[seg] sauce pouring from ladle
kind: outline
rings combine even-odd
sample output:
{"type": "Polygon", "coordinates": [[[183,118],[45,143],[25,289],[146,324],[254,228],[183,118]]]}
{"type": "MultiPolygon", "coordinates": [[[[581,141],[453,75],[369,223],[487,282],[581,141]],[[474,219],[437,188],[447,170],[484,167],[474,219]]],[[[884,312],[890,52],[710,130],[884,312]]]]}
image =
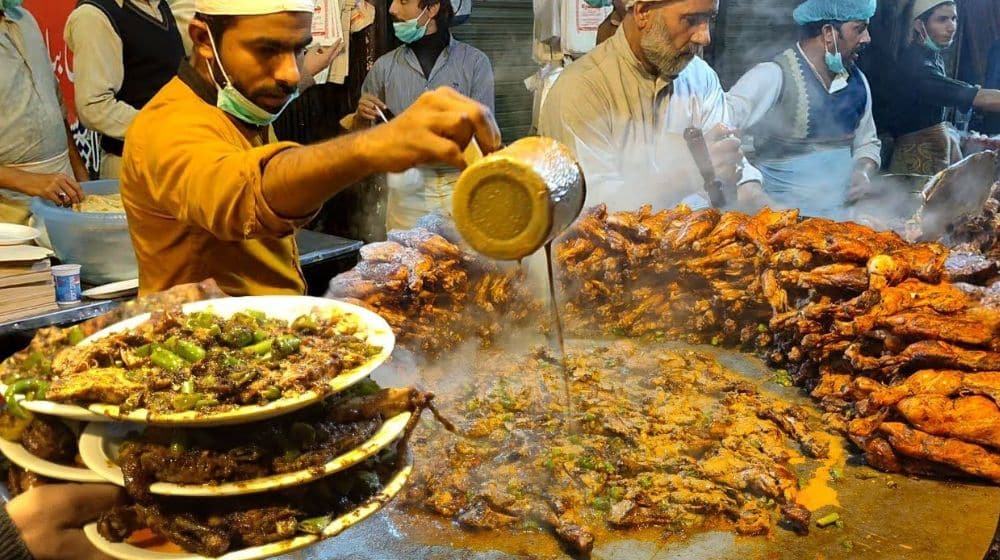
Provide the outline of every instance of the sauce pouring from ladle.
{"type": "Polygon", "coordinates": [[[552,242],[581,214],[586,194],[585,179],[581,168],[567,148],[553,139],[528,136],[499,151],[484,157],[474,139],[464,153],[469,166],[460,175],[453,194],[453,214],[458,231],[469,245],[485,256],[501,260],[521,260],[545,246],[549,298],[565,389],[567,427],[572,428],[572,403],[562,320],[558,311],[553,269],[552,242]]]}

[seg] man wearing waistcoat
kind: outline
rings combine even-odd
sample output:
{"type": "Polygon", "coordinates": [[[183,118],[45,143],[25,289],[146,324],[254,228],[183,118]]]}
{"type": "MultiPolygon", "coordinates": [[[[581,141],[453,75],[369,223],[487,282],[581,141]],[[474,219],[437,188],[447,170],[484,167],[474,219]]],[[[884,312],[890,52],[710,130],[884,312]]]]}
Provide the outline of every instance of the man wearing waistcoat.
{"type": "Polygon", "coordinates": [[[856,65],[859,54],[871,41],[867,23],[876,10],[876,0],[807,0],[795,9],[793,16],[801,31],[801,40],[771,61],[756,66],[743,76],[726,96],[733,111],[735,124],[753,133],[756,156],[753,161],[763,175],[764,190],[775,206],[800,209],[803,215],[843,219],[845,206],[870,188],[869,176],[880,167],[880,146],[872,114],[871,94],[867,80],[856,65]]]}
{"type": "Polygon", "coordinates": [[[140,110],[162,87],[175,76],[185,53],[181,35],[167,0],[78,0],[77,6],[66,21],[65,41],[74,54],[74,82],[77,113],[84,126],[101,134],[101,146],[105,154],[101,162],[100,174],[102,179],[118,178],[126,130],[140,110]]]}

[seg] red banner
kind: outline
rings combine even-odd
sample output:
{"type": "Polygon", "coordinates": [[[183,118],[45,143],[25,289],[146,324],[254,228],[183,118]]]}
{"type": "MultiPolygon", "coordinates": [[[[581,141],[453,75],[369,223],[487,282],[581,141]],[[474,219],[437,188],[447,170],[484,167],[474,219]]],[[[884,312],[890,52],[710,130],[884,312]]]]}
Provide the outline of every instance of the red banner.
{"type": "Polygon", "coordinates": [[[76,4],[76,0],[26,0],[23,7],[30,11],[37,21],[47,45],[54,70],[60,82],[65,100],[69,109],[71,122],[76,120],[72,84],[72,55],[64,40],[64,28],[68,16],[76,4]]]}

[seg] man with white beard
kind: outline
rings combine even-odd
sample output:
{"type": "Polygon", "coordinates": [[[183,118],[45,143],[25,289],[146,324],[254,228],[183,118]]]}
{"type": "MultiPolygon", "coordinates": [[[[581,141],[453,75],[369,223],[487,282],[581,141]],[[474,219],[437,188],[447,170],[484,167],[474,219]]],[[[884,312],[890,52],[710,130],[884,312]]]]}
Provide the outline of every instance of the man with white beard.
{"type": "Polygon", "coordinates": [[[708,206],[709,199],[682,135],[687,127],[703,128],[717,178],[731,188],[736,185],[739,201],[752,204],[761,191],[759,172],[747,164],[740,149],[740,141],[728,125],[731,116],[716,72],[696,54],[711,42],[709,26],[718,9],[719,0],[627,0],[625,17],[615,35],[566,68],[551,89],[540,112],[539,132],[563,142],[577,155],[587,179],[587,206],[605,203],[613,210],[633,209],[647,202],[660,209],[683,202],[695,208],[708,206]]]}

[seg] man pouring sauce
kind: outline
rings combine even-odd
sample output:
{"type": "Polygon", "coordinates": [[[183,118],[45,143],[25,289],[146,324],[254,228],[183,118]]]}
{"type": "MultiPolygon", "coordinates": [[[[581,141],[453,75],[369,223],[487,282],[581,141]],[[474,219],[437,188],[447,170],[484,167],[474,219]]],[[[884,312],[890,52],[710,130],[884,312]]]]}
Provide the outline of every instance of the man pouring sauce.
{"type": "Polygon", "coordinates": [[[140,294],[165,290],[173,285],[213,278],[228,295],[301,294],[305,289],[294,238],[295,230],[310,221],[324,202],[346,187],[370,174],[402,171],[424,163],[443,163],[464,168],[462,151],[474,136],[485,153],[499,148],[500,134],[489,109],[445,87],[426,93],[389,124],[310,146],[275,141],[270,125],[299,92],[305,47],[309,44],[314,0],[197,0],[195,18],[189,29],[194,51],[173,79],[147,104],[128,131],[121,178],[122,197],[139,266],[140,294]]]}

